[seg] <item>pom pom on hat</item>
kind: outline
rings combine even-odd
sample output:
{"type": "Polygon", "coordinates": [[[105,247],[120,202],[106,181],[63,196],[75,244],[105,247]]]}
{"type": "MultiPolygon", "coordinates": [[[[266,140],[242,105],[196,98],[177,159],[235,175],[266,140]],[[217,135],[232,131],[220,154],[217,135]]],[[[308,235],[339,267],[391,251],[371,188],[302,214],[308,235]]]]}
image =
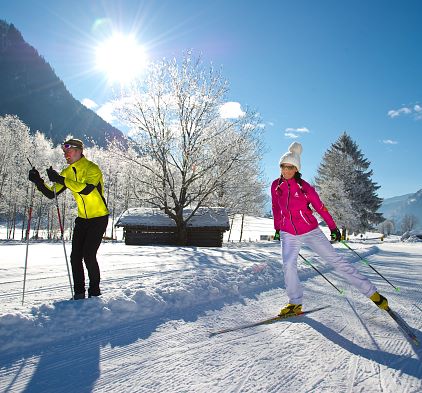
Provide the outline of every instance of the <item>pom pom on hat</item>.
{"type": "Polygon", "coordinates": [[[284,154],[280,159],[279,165],[280,164],[288,164],[296,166],[296,167],[300,172],[301,165],[300,160],[300,156],[303,150],[302,145],[298,142],[293,142],[289,147],[289,151],[284,154]]]}

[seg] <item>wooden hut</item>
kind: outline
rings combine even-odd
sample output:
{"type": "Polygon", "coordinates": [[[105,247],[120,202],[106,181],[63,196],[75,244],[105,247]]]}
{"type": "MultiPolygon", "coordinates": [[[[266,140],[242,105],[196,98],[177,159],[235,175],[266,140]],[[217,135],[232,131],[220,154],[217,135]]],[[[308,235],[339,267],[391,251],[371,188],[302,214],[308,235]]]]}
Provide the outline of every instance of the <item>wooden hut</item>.
{"type": "MultiPolygon", "coordinates": [[[[118,227],[123,227],[125,242],[126,245],[143,245],[162,244],[171,245],[176,244],[176,223],[162,211],[155,208],[132,208],[125,211],[118,219],[116,225],[118,227]]],[[[187,222],[187,245],[192,246],[222,247],[224,232],[229,229],[229,222],[227,213],[224,208],[216,208],[202,207],[197,210],[194,216],[187,222]]],[[[184,216],[188,217],[192,211],[191,209],[184,209],[184,216]]]]}

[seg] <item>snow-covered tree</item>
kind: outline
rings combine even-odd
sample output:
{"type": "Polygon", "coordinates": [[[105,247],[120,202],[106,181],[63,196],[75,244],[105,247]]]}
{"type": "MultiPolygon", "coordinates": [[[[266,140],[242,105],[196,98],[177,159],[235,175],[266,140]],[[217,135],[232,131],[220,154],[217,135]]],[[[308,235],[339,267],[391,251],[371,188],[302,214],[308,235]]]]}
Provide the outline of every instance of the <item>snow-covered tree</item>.
{"type": "Polygon", "coordinates": [[[329,209],[330,212],[335,219],[337,225],[342,231],[342,237],[346,239],[346,228],[355,228],[359,226],[358,218],[355,213],[351,202],[348,196],[345,185],[342,179],[334,178],[327,178],[324,184],[324,187],[319,190],[319,193],[321,198],[329,209]]]}
{"type": "Polygon", "coordinates": [[[393,221],[389,220],[386,220],[379,224],[379,228],[380,232],[387,236],[392,234],[394,231],[394,225],[393,221]]]}
{"type": "MultiPolygon", "coordinates": [[[[29,129],[17,116],[6,115],[0,118],[0,137],[2,140],[0,147],[0,215],[7,220],[8,234],[15,231],[18,217],[26,217],[30,202],[31,188],[27,178],[27,174],[30,167],[27,159],[32,148],[32,141],[29,133],[29,129]]],[[[22,235],[23,233],[23,224],[22,226],[22,235]]]]}
{"type": "Polygon", "coordinates": [[[410,214],[407,214],[403,216],[401,223],[401,228],[403,233],[408,232],[414,229],[415,228],[418,221],[416,217],[415,216],[410,214]]]}
{"type": "MultiPolygon", "coordinates": [[[[175,221],[180,245],[186,242],[186,224],[200,206],[205,206],[217,200],[216,196],[232,192],[235,198],[241,197],[233,185],[233,178],[243,179],[247,183],[249,178],[254,180],[250,187],[258,186],[259,172],[259,159],[262,153],[260,120],[256,113],[247,109],[231,116],[222,114],[221,110],[226,103],[228,84],[219,71],[203,65],[202,60],[187,53],[179,63],[176,59],[162,61],[151,66],[143,80],[134,84],[124,97],[119,117],[131,127],[131,146],[136,155],[127,158],[137,166],[136,181],[140,205],[160,208],[175,221]],[[192,214],[186,217],[182,213],[186,207],[192,208],[192,214]]],[[[263,192],[258,188],[249,191],[257,193],[263,192]]]]}
{"type": "Polygon", "coordinates": [[[333,214],[335,220],[337,220],[342,227],[343,233],[347,230],[353,233],[364,232],[383,221],[382,214],[376,212],[382,204],[382,199],[378,197],[376,192],[380,187],[370,179],[374,171],[369,169],[370,163],[363,155],[355,142],[344,132],[338,139],[326,152],[318,169],[317,175],[315,180],[316,188],[327,200],[323,199],[329,209],[333,214]],[[348,209],[343,214],[349,217],[354,217],[354,220],[346,221],[339,212],[348,209]],[[327,197],[331,193],[335,194],[337,197],[327,197]],[[341,204],[341,208],[335,207],[341,204]]]}

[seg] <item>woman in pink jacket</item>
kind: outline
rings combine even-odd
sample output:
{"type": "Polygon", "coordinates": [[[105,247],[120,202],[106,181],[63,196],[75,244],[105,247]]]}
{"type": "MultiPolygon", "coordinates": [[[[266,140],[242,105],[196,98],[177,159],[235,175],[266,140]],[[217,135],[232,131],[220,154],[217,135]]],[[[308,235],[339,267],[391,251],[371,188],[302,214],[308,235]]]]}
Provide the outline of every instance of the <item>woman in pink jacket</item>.
{"type": "Polygon", "coordinates": [[[376,287],[351,264],[340,255],[336,251],[321,230],[310,206],[323,218],[331,232],[331,240],[336,241],[341,240],[341,235],[332,217],[320,199],[314,188],[308,183],[301,179],[300,168],[300,157],[302,150],[302,144],[295,142],[289,146],[289,151],[280,158],[281,177],[272,182],[271,190],[274,225],[276,232],[275,239],[281,239],[283,267],[285,282],[289,303],[280,311],[280,315],[300,314],[302,310],[303,289],[298,277],[297,266],[297,260],[301,245],[305,245],[310,248],[327,262],[333,266],[335,270],[345,278],[363,294],[375,302],[377,306],[383,309],[388,309],[388,300],[378,292],[376,287]]]}

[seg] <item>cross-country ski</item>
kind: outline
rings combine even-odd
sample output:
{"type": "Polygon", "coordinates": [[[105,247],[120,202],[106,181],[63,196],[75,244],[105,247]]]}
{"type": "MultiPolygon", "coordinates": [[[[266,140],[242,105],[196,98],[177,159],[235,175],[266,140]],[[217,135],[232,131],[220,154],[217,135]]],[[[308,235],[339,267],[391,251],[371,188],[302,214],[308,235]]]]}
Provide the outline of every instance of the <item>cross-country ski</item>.
{"type": "Polygon", "coordinates": [[[387,310],[387,312],[396,323],[400,331],[401,331],[405,338],[406,338],[412,343],[418,346],[420,345],[420,342],[418,338],[413,330],[399,314],[394,311],[390,308],[387,310]]]}
{"type": "Polygon", "coordinates": [[[258,326],[271,324],[276,322],[283,321],[310,314],[324,309],[330,306],[322,306],[324,307],[319,307],[311,310],[303,311],[298,314],[294,314],[282,316],[278,315],[279,316],[272,317],[258,321],[244,324],[212,331],[209,333],[211,337],[224,333],[236,331],[254,327],[258,326]]]}

